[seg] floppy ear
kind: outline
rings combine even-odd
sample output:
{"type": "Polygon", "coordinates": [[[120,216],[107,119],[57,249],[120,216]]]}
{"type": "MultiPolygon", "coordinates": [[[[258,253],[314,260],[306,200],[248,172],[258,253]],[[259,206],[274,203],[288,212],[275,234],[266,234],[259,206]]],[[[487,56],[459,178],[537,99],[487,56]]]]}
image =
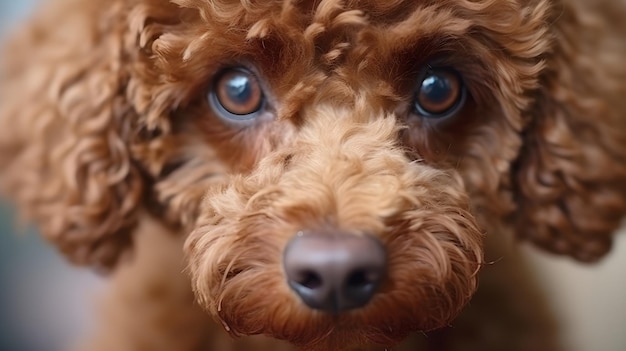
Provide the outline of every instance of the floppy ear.
{"type": "Polygon", "coordinates": [[[613,234],[619,226],[626,211],[626,64],[626,40],[625,10],[616,3],[600,1],[582,5],[565,4],[555,7],[555,22],[549,30],[554,30],[554,49],[546,58],[548,66],[536,106],[524,136],[524,145],[513,173],[516,199],[519,207],[514,219],[518,235],[550,251],[571,256],[581,261],[596,261],[610,250],[613,234]],[[589,6],[584,9],[573,6],[589,6]]]}
{"type": "Polygon", "coordinates": [[[125,96],[123,87],[128,79],[123,62],[121,20],[112,9],[98,11],[98,6],[79,2],[79,9],[69,9],[56,4],[17,35],[3,52],[0,116],[0,183],[4,192],[16,202],[19,212],[25,217],[36,222],[43,235],[60,249],[74,263],[94,266],[105,269],[111,268],[131,242],[130,230],[135,223],[142,194],[142,181],[138,171],[131,161],[128,147],[137,119],[125,96]]]}

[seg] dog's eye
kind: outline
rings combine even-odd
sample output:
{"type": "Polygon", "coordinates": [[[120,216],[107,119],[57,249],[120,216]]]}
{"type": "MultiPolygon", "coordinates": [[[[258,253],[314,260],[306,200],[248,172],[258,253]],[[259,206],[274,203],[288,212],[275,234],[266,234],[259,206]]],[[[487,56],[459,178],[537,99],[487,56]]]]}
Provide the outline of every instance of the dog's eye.
{"type": "Polygon", "coordinates": [[[465,98],[465,89],[459,73],[452,69],[448,68],[430,68],[422,75],[417,87],[414,104],[417,113],[423,117],[432,118],[443,118],[448,117],[456,113],[463,105],[465,98]]]}
{"type": "Polygon", "coordinates": [[[215,81],[213,88],[209,95],[209,101],[215,111],[222,117],[233,120],[245,120],[254,118],[263,107],[264,99],[264,95],[258,80],[254,74],[248,70],[243,68],[231,68],[222,72],[215,81]]]}

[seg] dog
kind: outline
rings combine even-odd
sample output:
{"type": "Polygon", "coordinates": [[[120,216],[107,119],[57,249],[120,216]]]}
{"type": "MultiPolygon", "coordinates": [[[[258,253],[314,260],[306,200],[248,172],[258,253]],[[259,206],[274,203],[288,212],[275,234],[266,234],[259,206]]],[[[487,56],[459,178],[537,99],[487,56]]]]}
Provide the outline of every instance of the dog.
{"type": "Polygon", "coordinates": [[[558,350],[557,328],[528,268],[510,249],[512,238],[582,262],[595,262],[606,255],[626,210],[626,6],[619,1],[545,0],[443,0],[439,1],[305,0],[239,1],[215,0],[59,0],[46,5],[7,45],[1,68],[0,158],[2,190],[28,220],[74,264],[90,267],[111,276],[112,292],[103,304],[101,329],[82,346],[86,350],[374,350],[390,347],[399,350],[558,350]]]}

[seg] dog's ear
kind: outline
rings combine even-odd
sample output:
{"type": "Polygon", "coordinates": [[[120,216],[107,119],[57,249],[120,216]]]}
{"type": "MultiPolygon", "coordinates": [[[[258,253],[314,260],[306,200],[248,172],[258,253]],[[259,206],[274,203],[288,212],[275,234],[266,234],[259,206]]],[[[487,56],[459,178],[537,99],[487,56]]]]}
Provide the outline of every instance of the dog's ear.
{"type": "Polygon", "coordinates": [[[129,144],[137,118],[126,97],[124,87],[129,82],[125,72],[122,36],[124,31],[119,25],[120,19],[108,18],[114,11],[97,12],[96,6],[80,4],[81,10],[52,8],[58,15],[47,13],[33,21],[12,40],[3,52],[0,116],[0,182],[4,193],[14,200],[21,215],[35,222],[42,234],[59,248],[72,262],[104,269],[112,268],[132,241],[130,230],[135,223],[142,194],[142,181],[138,171],[131,162],[129,144]]]}
{"type": "Polygon", "coordinates": [[[626,66],[623,61],[626,56],[626,24],[615,15],[620,9],[609,9],[607,1],[597,7],[607,18],[598,17],[598,12],[590,9],[577,9],[561,5],[555,7],[553,51],[546,58],[548,66],[536,108],[531,112],[530,123],[524,135],[524,145],[513,172],[516,201],[519,207],[513,218],[519,236],[553,252],[569,255],[581,261],[596,261],[610,250],[613,234],[619,226],[626,211],[626,66]]]}

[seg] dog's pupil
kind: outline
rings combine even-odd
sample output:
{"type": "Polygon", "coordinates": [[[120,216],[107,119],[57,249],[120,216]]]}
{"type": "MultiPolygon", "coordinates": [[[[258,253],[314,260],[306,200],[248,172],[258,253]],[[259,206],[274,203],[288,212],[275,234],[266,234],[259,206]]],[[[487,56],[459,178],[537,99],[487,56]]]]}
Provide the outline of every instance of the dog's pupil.
{"type": "Polygon", "coordinates": [[[232,101],[234,103],[242,104],[246,104],[250,99],[252,95],[252,90],[250,86],[250,81],[248,77],[242,74],[234,76],[226,82],[226,86],[225,88],[228,96],[232,101]]]}
{"type": "Polygon", "coordinates": [[[449,98],[452,91],[450,81],[443,76],[439,75],[429,75],[422,83],[422,94],[429,99],[431,103],[437,104],[444,103],[449,98]]]}

